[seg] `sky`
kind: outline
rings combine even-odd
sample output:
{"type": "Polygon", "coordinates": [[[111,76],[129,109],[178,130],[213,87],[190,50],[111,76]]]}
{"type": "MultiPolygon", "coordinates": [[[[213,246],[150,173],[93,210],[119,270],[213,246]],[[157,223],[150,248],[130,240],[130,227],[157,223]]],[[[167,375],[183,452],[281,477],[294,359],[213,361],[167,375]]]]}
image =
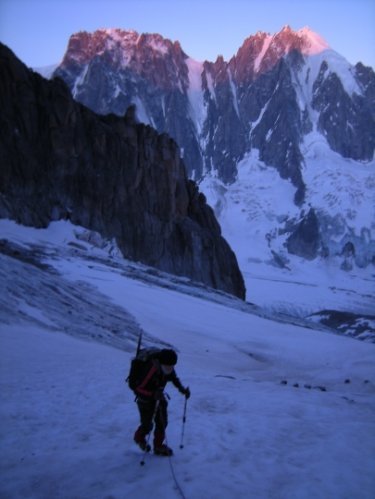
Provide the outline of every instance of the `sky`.
{"type": "Polygon", "coordinates": [[[178,40],[186,54],[198,61],[215,61],[218,55],[222,55],[228,61],[237,51],[247,37],[261,31],[273,34],[279,32],[286,24],[295,30],[308,26],[323,37],[331,47],[353,64],[360,61],[375,68],[375,0],[155,0],[0,0],[0,40],[11,48],[22,61],[31,67],[41,67],[59,63],[63,58],[70,36],[77,31],[94,31],[100,28],[113,28],[132,29],[139,32],[157,33],[174,41],[178,40]]]}

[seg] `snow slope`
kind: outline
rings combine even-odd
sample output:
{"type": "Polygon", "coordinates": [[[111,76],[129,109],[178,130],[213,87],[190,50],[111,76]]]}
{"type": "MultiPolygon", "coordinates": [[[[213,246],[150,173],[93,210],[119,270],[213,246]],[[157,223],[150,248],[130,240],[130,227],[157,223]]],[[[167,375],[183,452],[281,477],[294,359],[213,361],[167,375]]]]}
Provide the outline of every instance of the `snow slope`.
{"type": "Polygon", "coordinates": [[[261,498],[372,498],[375,487],[375,374],[373,345],[355,340],[263,317],[249,306],[223,294],[195,287],[186,279],[168,278],[159,272],[108,255],[108,250],[88,242],[84,231],[62,222],[52,224],[48,230],[22,228],[9,221],[0,221],[1,301],[0,325],[1,357],[1,471],[0,498],[117,498],[166,498],[183,497],[196,499],[261,498]],[[131,440],[138,421],[133,397],[123,382],[140,328],[145,331],[147,343],[169,343],[179,351],[178,375],[193,393],[188,405],[184,447],[180,450],[183,398],[171,387],[168,391],[171,397],[168,442],[176,451],[172,460],[148,456],[144,467],[140,467],[141,454],[131,440]],[[172,470],[181,489],[176,488],[172,470]]]}

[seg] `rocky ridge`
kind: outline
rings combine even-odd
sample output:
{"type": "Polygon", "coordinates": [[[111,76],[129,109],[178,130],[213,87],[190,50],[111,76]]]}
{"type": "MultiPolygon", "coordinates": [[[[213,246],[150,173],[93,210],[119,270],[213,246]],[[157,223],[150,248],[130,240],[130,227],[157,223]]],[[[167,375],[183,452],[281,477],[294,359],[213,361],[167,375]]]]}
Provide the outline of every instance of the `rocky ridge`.
{"type": "Polygon", "coordinates": [[[100,116],[74,101],[66,85],[59,79],[48,81],[26,68],[6,46],[0,45],[0,102],[1,106],[0,121],[2,132],[0,140],[0,160],[2,166],[0,176],[0,217],[13,219],[22,224],[45,228],[51,220],[70,219],[73,223],[98,232],[105,238],[114,239],[126,258],[153,266],[168,272],[189,277],[194,280],[243,298],[245,294],[244,282],[238,267],[235,255],[221,235],[220,228],[211,209],[193,181],[188,180],[178,147],[168,135],[157,133],[153,128],[136,122],[134,109],[130,108],[124,118],[113,115],[100,116]]]}

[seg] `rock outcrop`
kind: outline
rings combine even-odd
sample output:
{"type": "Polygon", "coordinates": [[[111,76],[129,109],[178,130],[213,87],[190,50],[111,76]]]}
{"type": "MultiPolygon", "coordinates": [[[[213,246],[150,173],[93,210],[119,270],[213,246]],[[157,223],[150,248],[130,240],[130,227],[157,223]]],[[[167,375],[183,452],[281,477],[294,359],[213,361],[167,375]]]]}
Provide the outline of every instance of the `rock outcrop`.
{"type": "Polygon", "coordinates": [[[183,162],[177,145],[168,135],[157,133],[153,128],[136,122],[132,107],[123,118],[113,115],[100,116],[74,101],[65,83],[56,78],[49,82],[26,68],[6,46],[0,45],[0,124],[1,128],[0,149],[0,217],[11,218],[22,224],[45,228],[50,221],[63,218],[100,233],[104,238],[114,238],[125,257],[179,275],[183,275],[212,287],[245,298],[245,288],[235,255],[221,235],[220,228],[211,209],[193,181],[187,179],[183,162]]]}
{"type": "Polygon", "coordinates": [[[286,241],[286,245],[289,253],[297,255],[310,260],[316,258],[321,247],[321,239],[319,231],[319,224],[314,209],[311,209],[299,222],[286,241]]]}

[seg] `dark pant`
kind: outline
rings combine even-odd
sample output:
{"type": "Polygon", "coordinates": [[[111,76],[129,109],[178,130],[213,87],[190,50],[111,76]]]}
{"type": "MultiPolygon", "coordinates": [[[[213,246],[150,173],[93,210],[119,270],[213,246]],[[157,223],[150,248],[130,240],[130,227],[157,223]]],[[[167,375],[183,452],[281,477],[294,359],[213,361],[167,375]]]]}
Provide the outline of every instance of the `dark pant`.
{"type": "Polygon", "coordinates": [[[157,402],[153,400],[138,399],[137,404],[140,415],[141,424],[135,433],[134,438],[138,443],[144,441],[147,434],[151,432],[155,422],[154,442],[154,446],[158,447],[162,445],[165,437],[165,430],[168,424],[167,401],[163,399],[157,402]]]}

